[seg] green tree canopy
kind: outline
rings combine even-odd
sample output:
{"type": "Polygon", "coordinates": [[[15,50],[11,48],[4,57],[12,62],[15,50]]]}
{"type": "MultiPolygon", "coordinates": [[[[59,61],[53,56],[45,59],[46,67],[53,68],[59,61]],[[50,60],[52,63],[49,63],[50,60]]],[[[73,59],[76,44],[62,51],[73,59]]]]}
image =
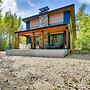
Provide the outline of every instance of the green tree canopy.
{"type": "Polygon", "coordinates": [[[4,16],[1,14],[2,10],[0,10],[0,48],[1,50],[5,50],[7,48],[16,48],[17,42],[17,36],[13,33],[17,31],[18,31],[19,28],[21,24],[21,17],[17,17],[17,15],[16,14],[12,14],[11,10],[7,11],[5,14],[5,16],[4,16]]]}
{"type": "Polygon", "coordinates": [[[82,5],[80,8],[78,13],[77,14],[79,21],[78,26],[77,24],[78,28],[78,31],[79,29],[76,43],[76,48],[79,49],[90,49],[90,16],[86,14],[85,15],[84,9],[85,11],[86,6],[87,5],[83,4],[82,5]]]}

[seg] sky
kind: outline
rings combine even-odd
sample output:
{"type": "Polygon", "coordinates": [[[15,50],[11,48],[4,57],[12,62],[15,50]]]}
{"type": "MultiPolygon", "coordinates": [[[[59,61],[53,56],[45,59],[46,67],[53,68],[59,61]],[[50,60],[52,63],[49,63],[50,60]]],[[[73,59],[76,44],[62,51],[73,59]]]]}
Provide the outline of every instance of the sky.
{"type": "Polygon", "coordinates": [[[86,6],[85,12],[90,15],[90,0],[3,0],[2,9],[3,7],[3,14],[10,9],[11,9],[12,12],[18,14],[16,15],[23,17],[21,18],[25,18],[39,13],[39,8],[46,7],[44,6],[49,6],[50,10],[51,10],[65,6],[72,4],[75,4],[75,13],[77,13],[79,8],[80,8],[80,7],[82,3],[86,3],[87,7],[86,6]]]}

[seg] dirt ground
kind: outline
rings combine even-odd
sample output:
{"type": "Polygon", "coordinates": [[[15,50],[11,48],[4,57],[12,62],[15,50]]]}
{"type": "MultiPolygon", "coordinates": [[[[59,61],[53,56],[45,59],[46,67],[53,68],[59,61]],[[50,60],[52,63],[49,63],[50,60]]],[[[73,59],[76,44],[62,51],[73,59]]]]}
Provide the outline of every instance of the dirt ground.
{"type": "Polygon", "coordinates": [[[90,90],[90,55],[88,54],[89,55],[81,54],[83,55],[73,54],[68,56],[64,58],[48,58],[34,57],[30,57],[12,56],[6,56],[2,54],[1,56],[0,54],[0,90],[90,90]]]}

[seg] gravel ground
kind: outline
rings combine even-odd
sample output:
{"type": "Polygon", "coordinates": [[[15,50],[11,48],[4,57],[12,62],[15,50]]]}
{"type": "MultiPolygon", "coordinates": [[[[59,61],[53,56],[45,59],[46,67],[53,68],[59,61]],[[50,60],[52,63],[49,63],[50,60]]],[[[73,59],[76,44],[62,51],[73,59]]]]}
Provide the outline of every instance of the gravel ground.
{"type": "Polygon", "coordinates": [[[73,54],[68,56],[64,58],[46,58],[32,57],[10,56],[1,55],[0,58],[0,90],[90,90],[90,57],[89,53],[88,55],[83,54],[81,55],[73,54]]]}

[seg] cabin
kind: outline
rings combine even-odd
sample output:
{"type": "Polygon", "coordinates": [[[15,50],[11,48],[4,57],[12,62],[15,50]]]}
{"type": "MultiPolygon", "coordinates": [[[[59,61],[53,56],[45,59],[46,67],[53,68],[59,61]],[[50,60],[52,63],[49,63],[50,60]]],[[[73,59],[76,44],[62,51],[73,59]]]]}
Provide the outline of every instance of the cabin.
{"type": "Polygon", "coordinates": [[[76,38],[76,30],[75,19],[75,15],[74,4],[66,6],[56,9],[52,10],[51,9],[50,11],[48,6],[47,6],[43,8],[40,8],[39,10],[39,14],[22,19],[22,21],[26,23],[26,30],[22,31],[18,31],[14,33],[18,35],[18,46],[16,47],[20,48],[20,36],[26,37],[26,45],[30,45],[30,49],[73,49],[74,47],[74,42],[76,38]]]}

